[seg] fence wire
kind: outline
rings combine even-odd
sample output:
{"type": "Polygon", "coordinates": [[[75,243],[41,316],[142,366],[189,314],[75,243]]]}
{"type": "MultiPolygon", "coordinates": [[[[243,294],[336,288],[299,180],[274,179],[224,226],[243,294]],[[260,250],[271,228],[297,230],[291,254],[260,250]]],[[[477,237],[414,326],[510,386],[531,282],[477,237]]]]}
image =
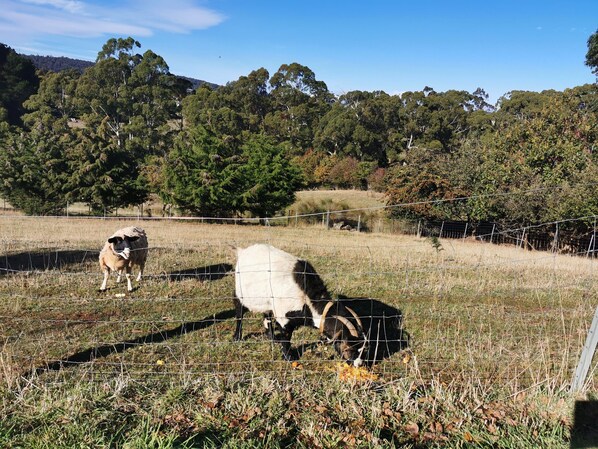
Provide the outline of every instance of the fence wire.
{"type": "MultiPolygon", "coordinates": [[[[302,328],[295,333],[292,343],[299,356],[296,365],[282,359],[280,348],[265,335],[262,316],[248,313],[244,318],[244,339],[237,342],[232,339],[235,323],[233,304],[234,257],[223,258],[224,246],[238,246],[224,236],[220,242],[199,239],[192,245],[150,246],[150,264],[139,287],[130,294],[112,279],[108,293],[96,292],[102,280],[97,265],[98,249],[67,246],[29,251],[8,240],[0,256],[0,341],[2,352],[0,377],[60,376],[71,370],[99,379],[119,374],[141,379],[148,376],[258,375],[268,373],[332,374],[341,360],[330,343],[322,340],[316,329],[302,328]]],[[[502,258],[487,255],[495,247],[483,242],[476,248],[477,254],[465,262],[451,245],[448,226],[436,258],[420,257],[417,252],[435,252],[429,241],[422,239],[406,244],[385,245],[346,241],[339,245],[286,240],[286,246],[293,246],[313,262],[335,296],[362,306],[360,316],[369,320],[368,333],[374,357],[373,371],[387,378],[409,376],[452,379],[463,378],[530,385],[545,381],[567,384],[584,341],[596,292],[596,261],[584,257],[563,259],[552,252],[518,251],[502,258]],[[561,271],[579,259],[580,268],[563,277],[561,271]],[[500,273],[501,279],[492,280],[494,272],[500,273]]],[[[524,230],[501,230],[504,235],[524,230]]]]}

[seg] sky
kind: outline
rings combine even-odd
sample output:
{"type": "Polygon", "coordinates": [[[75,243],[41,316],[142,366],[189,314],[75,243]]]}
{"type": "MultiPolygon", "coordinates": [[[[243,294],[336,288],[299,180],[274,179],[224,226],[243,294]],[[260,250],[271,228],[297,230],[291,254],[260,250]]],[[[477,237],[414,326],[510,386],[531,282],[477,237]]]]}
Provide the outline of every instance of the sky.
{"type": "Polygon", "coordinates": [[[439,93],[453,89],[474,92],[479,86],[488,92],[491,104],[512,90],[540,91],[550,89],[561,90],[597,81],[585,63],[588,37],[598,30],[598,0],[301,0],[0,0],[0,42],[23,54],[62,56],[93,61],[107,39],[133,36],[141,45],[140,53],[151,50],[164,58],[172,73],[224,85],[264,66],[272,76],[281,65],[296,62],[308,67],[337,95],[355,90],[370,91],[381,90],[393,95],[431,87],[439,93]]]}

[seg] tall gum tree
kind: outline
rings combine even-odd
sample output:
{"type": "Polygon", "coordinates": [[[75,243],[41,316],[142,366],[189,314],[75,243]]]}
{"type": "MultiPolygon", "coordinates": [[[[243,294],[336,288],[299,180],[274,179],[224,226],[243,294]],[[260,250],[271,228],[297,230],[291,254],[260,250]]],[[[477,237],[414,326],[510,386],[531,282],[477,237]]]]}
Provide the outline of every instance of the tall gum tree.
{"type": "MultiPolygon", "coordinates": [[[[109,40],[98,54],[96,64],[85,72],[79,81],[76,93],[77,104],[82,112],[82,119],[85,125],[79,131],[78,157],[73,160],[74,170],[78,175],[75,183],[78,187],[75,194],[82,200],[89,203],[95,212],[143,203],[149,195],[150,184],[146,178],[146,163],[153,156],[163,157],[172,140],[173,127],[169,125],[169,120],[176,118],[180,89],[163,58],[149,50],[142,55],[136,52],[141,44],[130,37],[109,40]]],[[[159,162],[153,159],[154,164],[159,162]]]]}

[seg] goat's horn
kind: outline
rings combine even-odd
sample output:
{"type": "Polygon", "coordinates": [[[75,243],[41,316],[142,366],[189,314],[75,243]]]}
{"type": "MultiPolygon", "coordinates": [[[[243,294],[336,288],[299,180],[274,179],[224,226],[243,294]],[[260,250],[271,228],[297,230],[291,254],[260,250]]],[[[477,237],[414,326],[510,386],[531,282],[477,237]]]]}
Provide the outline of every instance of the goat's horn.
{"type": "Polygon", "coordinates": [[[351,314],[355,319],[361,331],[364,332],[363,325],[362,321],[361,320],[354,310],[346,306],[345,306],[346,308],[351,314]]]}
{"type": "Polygon", "coordinates": [[[341,316],[335,316],[335,318],[336,318],[347,327],[351,335],[356,338],[359,338],[359,334],[356,329],[354,325],[346,318],[341,316]]]}

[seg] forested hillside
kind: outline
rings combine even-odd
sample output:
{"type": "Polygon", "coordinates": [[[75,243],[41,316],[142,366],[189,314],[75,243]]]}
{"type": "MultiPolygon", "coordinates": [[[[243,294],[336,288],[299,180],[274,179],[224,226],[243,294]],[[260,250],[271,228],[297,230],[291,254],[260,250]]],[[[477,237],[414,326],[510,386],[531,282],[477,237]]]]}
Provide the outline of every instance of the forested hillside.
{"type": "MultiPolygon", "coordinates": [[[[262,67],[223,86],[202,85],[194,91],[188,81],[170,73],[166,60],[150,50],[140,53],[141,44],[131,39],[110,39],[99,52],[96,63],[82,70],[42,71],[32,78],[29,58],[21,57],[5,46],[0,66],[2,121],[0,132],[0,193],[14,206],[34,215],[59,212],[68,201],[82,201],[98,212],[144,202],[152,192],[184,212],[210,216],[266,216],[275,214],[293,201],[294,192],[303,187],[353,188],[383,191],[389,205],[408,204],[388,209],[393,216],[476,221],[496,221],[514,226],[596,214],[598,207],[597,184],[598,84],[584,85],[562,91],[514,91],[505,93],[495,105],[488,104],[485,90],[436,92],[432,87],[392,96],[382,91],[352,91],[337,97],[311,69],[298,63],[283,64],[273,75],[262,67]]],[[[586,64],[596,74],[598,39],[590,35],[586,64]]]]}
{"type": "Polygon", "coordinates": [[[30,59],[38,70],[46,71],[59,72],[65,70],[74,69],[82,73],[86,68],[93,66],[93,62],[65,57],[46,56],[34,55],[23,55],[30,59]]]}
{"type": "MultiPolygon", "coordinates": [[[[31,60],[36,68],[37,69],[43,71],[57,72],[74,69],[81,73],[86,69],[94,65],[94,62],[71,58],[65,57],[46,56],[34,55],[23,55],[31,60]]],[[[218,84],[211,83],[206,81],[184,76],[179,77],[190,82],[192,89],[196,89],[204,84],[213,89],[217,88],[218,84]]]]}

